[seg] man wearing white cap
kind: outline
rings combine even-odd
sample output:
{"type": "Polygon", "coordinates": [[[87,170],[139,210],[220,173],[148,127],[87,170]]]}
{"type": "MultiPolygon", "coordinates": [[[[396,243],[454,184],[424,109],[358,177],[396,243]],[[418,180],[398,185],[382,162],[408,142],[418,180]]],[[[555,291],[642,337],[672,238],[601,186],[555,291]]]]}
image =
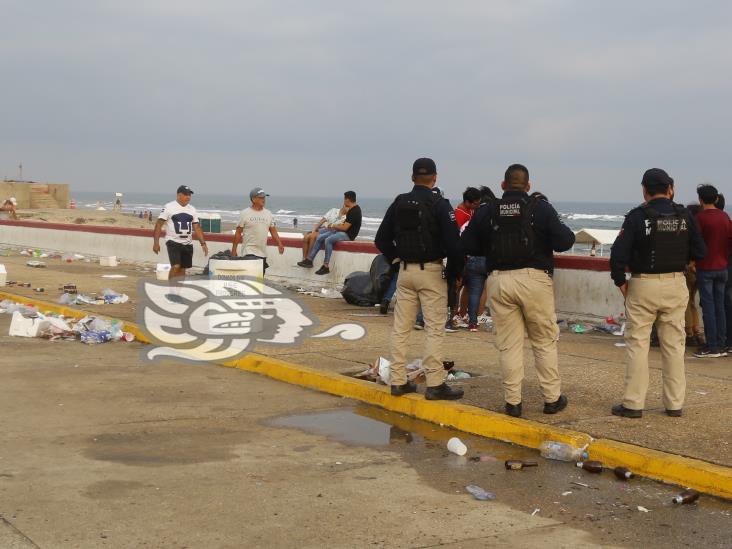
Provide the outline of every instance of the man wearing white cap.
{"type": "Polygon", "coordinates": [[[263,263],[263,273],[268,266],[266,259],[267,237],[269,232],[277,245],[280,255],[285,251],[276,228],[273,214],[265,207],[266,197],[270,196],[260,187],[255,187],[249,192],[251,206],[242,211],[234,235],[231,252],[231,257],[236,257],[239,244],[243,245],[242,257],[246,259],[261,259],[263,263]]]}
{"type": "Polygon", "coordinates": [[[17,201],[15,197],[11,197],[6,199],[3,204],[0,208],[0,219],[17,219],[16,209],[17,207],[17,201]]]}

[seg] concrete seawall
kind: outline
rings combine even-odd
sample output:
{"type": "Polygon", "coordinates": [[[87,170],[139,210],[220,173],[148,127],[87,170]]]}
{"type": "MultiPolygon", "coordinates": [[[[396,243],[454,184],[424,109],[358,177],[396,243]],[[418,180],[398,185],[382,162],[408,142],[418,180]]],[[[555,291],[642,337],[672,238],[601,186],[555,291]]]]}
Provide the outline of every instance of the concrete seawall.
{"type": "MultiPolygon", "coordinates": [[[[58,224],[29,221],[0,221],[0,244],[83,254],[93,256],[114,256],[129,261],[168,263],[164,249],[159,256],[152,252],[152,229],[124,229],[116,227],[58,224]]],[[[609,277],[609,264],[607,259],[564,255],[556,256],[555,285],[556,306],[558,311],[568,315],[604,317],[622,312],[624,308],[620,294],[609,277]]],[[[330,275],[318,276],[313,273],[322,261],[323,253],[317,254],[315,269],[304,269],[295,265],[302,257],[300,239],[283,239],[285,253],[281,256],[270,240],[268,251],[268,278],[276,282],[308,288],[339,288],[347,274],[356,271],[368,271],[377,250],[371,242],[342,242],[337,245],[331,263],[330,275]]],[[[231,248],[231,235],[206,234],[210,255],[231,248]]],[[[205,258],[196,242],[194,250],[194,266],[204,267],[205,258]]]]}

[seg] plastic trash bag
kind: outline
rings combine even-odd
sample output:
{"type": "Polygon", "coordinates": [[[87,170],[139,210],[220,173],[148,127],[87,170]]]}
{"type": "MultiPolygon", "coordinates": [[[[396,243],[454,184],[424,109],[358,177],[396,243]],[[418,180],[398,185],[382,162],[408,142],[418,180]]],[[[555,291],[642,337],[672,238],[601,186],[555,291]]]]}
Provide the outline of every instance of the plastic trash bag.
{"type": "Polygon", "coordinates": [[[370,307],[378,303],[378,297],[375,292],[371,279],[370,273],[360,271],[356,271],[348,275],[345,280],[341,294],[348,304],[359,306],[370,307]]]}

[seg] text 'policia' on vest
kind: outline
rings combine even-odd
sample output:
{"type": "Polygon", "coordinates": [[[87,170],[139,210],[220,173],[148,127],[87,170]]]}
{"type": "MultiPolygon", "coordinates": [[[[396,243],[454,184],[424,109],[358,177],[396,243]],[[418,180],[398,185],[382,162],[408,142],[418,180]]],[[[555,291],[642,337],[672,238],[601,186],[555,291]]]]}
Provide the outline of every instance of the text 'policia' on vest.
{"type": "Polygon", "coordinates": [[[639,246],[635,249],[630,264],[631,271],[637,273],[664,273],[684,271],[689,260],[690,234],[687,220],[689,214],[684,206],[672,203],[673,213],[662,213],[648,204],[639,207],[645,217],[645,238],[639,242],[639,246]]]}
{"type": "Polygon", "coordinates": [[[533,226],[533,216],[538,200],[534,197],[520,197],[511,199],[496,199],[491,206],[493,207],[492,223],[488,229],[492,234],[490,240],[490,250],[486,250],[495,262],[495,266],[499,269],[507,267],[528,266],[534,256],[535,232],[533,226]]]}

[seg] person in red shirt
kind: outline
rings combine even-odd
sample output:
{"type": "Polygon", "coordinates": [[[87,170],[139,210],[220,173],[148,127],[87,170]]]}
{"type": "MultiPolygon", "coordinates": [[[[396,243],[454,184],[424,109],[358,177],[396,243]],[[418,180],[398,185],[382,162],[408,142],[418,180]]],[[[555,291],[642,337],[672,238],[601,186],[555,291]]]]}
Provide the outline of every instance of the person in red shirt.
{"type": "Polygon", "coordinates": [[[727,214],[716,207],[719,197],[718,189],[708,184],[703,184],[696,187],[701,209],[696,219],[708,250],[707,256],[696,262],[697,284],[699,291],[706,342],[706,346],[693,355],[699,358],[727,356],[725,304],[725,288],[728,277],[728,259],[732,245],[732,222],[727,214]]]}
{"type": "Polygon", "coordinates": [[[471,219],[475,211],[480,205],[481,193],[477,188],[469,187],[463,192],[463,202],[458,205],[455,209],[455,216],[457,225],[461,232],[466,223],[471,219]]]}
{"type": "MultiPolygon", "coordinates": [[[[480,205],[481,201],[481,191],[474,187],[467,187],[463,193],[463,200],[454,210],[456,223],[461,233],[467,225],[476,210],[480,205]]],[[[464,323],[463,316],[467,308],[468,296],[468,291],[463,288],[449,289],[450,294],[449,298],[450,305],[449,318],[446,324],[446,331],[451,332],[455,332],[458,326],[465,327],[464,323]],[[453,317],[457,312],[457,317],[453,317]],[[461,297],[458,301],[458,295],[461,297]]],[[[468,325],[472,331],[477,331],[477,323],[468,325]]],[[[464,284],[467,282],[464,271],[462,279],[464,284]]],[[[472,258],[468,258],[469,263],[472,258]]]]}

